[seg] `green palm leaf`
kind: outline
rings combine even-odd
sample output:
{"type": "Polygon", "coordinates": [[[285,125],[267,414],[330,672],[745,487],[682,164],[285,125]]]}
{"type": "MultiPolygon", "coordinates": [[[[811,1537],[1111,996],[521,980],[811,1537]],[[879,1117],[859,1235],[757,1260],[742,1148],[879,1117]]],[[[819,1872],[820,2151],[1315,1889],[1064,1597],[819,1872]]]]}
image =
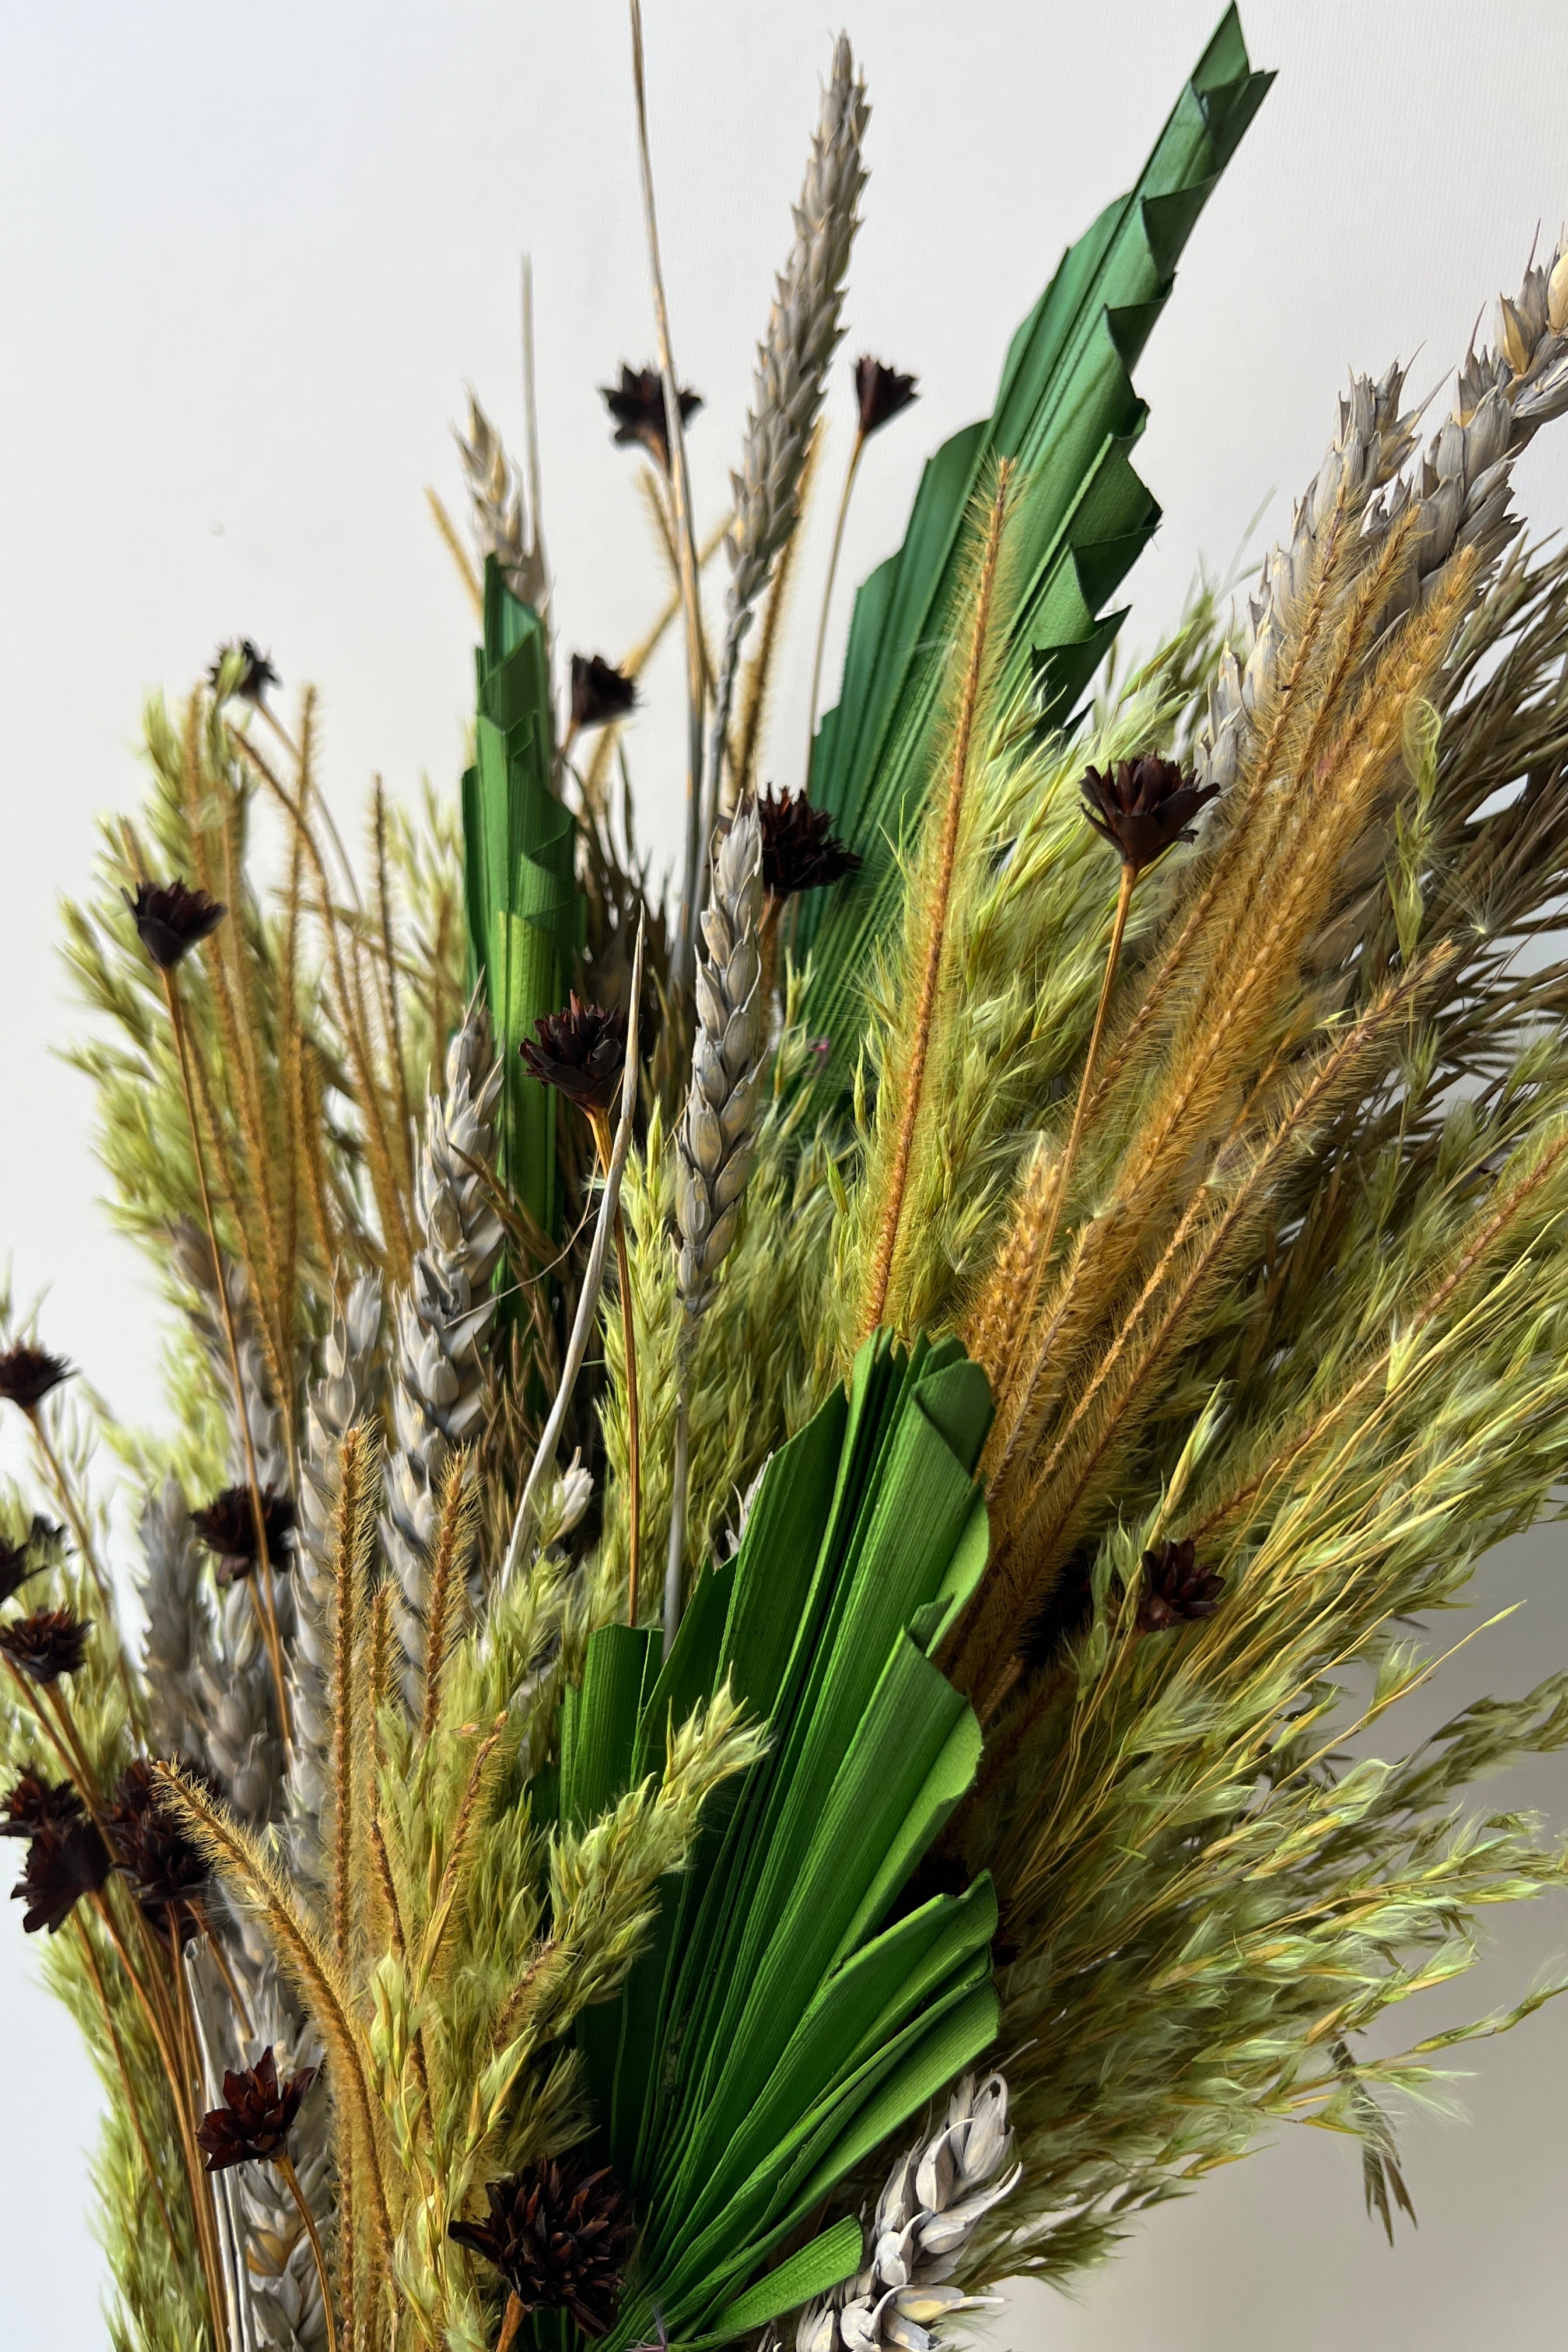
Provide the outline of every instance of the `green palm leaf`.
{"type": "Polygon", "coordinates": [[[768,1467],[737,1557],[703,1576],[669,1659],[660,1666],[653,1634],[610,1627],[594,1636],[582,1685],[563,1710],[560,1803],[566,1821],[585,1822],[663,1759],[668,1731],[724,1682],[773,1727],[772,1748],[710,1826],[691,1869],[667,1885],[657,1935],[616,2002],[586,2013],[579,2027],[603,2155],[633,2198],[640,2226],[638,2261],[609,2352],[650,2334],[656,2311],[679,2343],[719,2342],[823,2291],[860,2267],[859,2225],[838,2222],[759,2281],[756,2272],[840,2181],[988,2045],[997,2027],[989,1955],[996,1904],[987,1878],[889,1919],[902,1888],[975,1773],[982,1741],[973,1711],[931,1660],[984,1567],[989,1530],[973,1470],[991,1415],[985,1378],[953,1341],[905,1352],[880,1335],[861,1352],[848,1395],[837,1394],[768,1467]]]}
{"type": "Polygon", "coordinates": [[[464,774],[462,791],[466,897],[472,981],[482,981],[506,1074],[498,1138],[500,1168],[543,1233],[553,1233],[557,1219],[553,1093],[527,1076],[516,1050],[539,1016],[560,1009],[584,935],[584,907],[574,879],[574,820],[553,790],[553,728],[546,632],[540,614],[511,594],[493,557],[485,572],[483,644],[479,650],[474,765],[464,774]]]}
{"type": "MultiPolygon", "coordinates": [[[[1009,350],[993,415],[952,437],[926,466],[902,549],[868,577],[857,594],[837,707],[824,717],[813,751],[811,799],[834,814],[835,830],[865,861],[853,887],[802,900],[797,946],[814,953],[809,1021],[844,1048],[858,1034],[866,958],[896,913],[900,882],[898,851],[910,838],[928,789],[958,587],[963,518],[987,466],[999,456],[1016,458],[1024,478],[1008,541],[1017,580],[1003,692],[1036,682],[1044,719],[1065,719],[1098,666],[1125,614],[1102,609],[1158,524],[1160,509],[1131,463],[1147,413],[1130,374],[1173,286],[1174,267],[1198,215],[1266,93],[1273,76],[1252,71],[1235,8],[1227,10],[1131,190],[1110,205],[1067,256],[1009,350]]],[[[836,1065],[847,1075],[854,1054],[839,1050],[836,1065]]]]}

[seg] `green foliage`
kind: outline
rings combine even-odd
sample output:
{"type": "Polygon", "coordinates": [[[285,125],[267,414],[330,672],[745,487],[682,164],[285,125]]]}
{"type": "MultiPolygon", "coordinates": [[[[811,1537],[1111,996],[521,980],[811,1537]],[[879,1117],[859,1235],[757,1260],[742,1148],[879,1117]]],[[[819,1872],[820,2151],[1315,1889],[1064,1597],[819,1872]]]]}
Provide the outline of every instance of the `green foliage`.
{"type": "Polygon", "coordinates": [[[822,722],[811,761],[811,798],[832,812],[836,831],[866,862],[853,890],[803,906],[798,940],[815,957],[812,1025],[832,1035],[845,1069],[861,1023],[859,994],[868,952],[898,915],[900,856],[912,840],[935,766],[935,738],[953,633],[963,519],[987,467],[1000,457],[1016,459],[1023,479],[1009,545],[1019,582],[1003,681],[1005,701],[1033,682],[1043,719],[1063,719],[1095,673],[1124,614],[1101,610],[1158,524],[1159,509],[1131,467],[1131,453],[1147,417],[1130,375],[1171,289],[1176,262],[1203,206],[1267,92],[1272,76],[1252,72],[1235,8],[1229,10],[1202,57],[1137,181],[1071,249],[1010,347],[992,417],[953,436],[927,465],[902,549],[871,575],[857,595],[838,705],[822,722]]]}
{"type": "MultiPolygon", "coordinates": [[[[764,1473],[736,1558],[704,1575],[662,1668],[653,1633],[609,1626],[590,1641],[583,1683],[563,1696],[560,1803],[563,1823],[588,1821],[674,1751],[671,1729],[706,1693],[727,1688],[772,1730],[770,1746],[679,1881],[665,1887],[657,1938],[614,2006],[590,2010],[578,2025],[600,2152],[635,2199],[643,2224],[637,2269],[611,2349],[646,2336],[656,2310],[680,2339],[722,2341],[766,2311],[733,2302],[761,2262],[863,2160],[988,2045],[996,2028],[988,1950],[995,1907],[987,1881],[889,1918],[900,1889],[972,1780],[980,1752],[974,1716],[930,1660],[984,1569],[987,1523],[972,1472],[990,1419],[985,1382],[954,1343],[904,1352],[880,1338],[862,1353],[848,1396],[837,1391],[764,1473]]],[[[804,2264],[805,2295],[859,2267],[858,2238],[839,2231],[804,2264]]]]}
{"type": "Polygon", "coordinates": [[[483,980],[498,1045],[506,1066],[501,1117],[500,1165],[542,1234],[553,1234],[559,1215],[554,1141],[556,1109],[554,1093],[528,1076],[516,1055],[538,1016],[559,1010],[584,940],[585,909],[574,878],[575,824],[554,788],[554,742],[546,631],[539,614],[510,593],[493,555],[486,565],[483,643],[477,656],[478,689],[474,764],[463,778],[465,883],[472,977],[483,980]]]}

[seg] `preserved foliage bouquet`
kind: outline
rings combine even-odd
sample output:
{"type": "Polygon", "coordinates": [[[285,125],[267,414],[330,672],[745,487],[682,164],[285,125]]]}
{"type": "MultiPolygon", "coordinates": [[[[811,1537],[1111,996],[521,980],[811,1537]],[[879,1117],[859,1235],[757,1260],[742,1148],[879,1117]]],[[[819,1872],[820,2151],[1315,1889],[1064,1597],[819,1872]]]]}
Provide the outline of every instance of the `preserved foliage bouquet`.
{"type": "MultiPolygon", "coordinates": [[[[669,563],[668,606],[618,663],[555,644],[536,458],[518,467],[477,405],[461,441],[479,562],[436,500],[480,628],[472,755],[458,803],[409,816],[374,797],[367,861],[350,857],[317,791],[311,695],[284,717],[270,661],[241,642],[175,711],[151,705],[142,806],[104,824],[100,884],[69,916],[69,961],[100,1027],[80,1049],[121,1225],[151,1249],[170,1301],[169,1436],[114,1426],[27,1320],[6,1316],[0,1393],[29,1425],[37,1481],[5,1502],[0,1685],[17,1896],[109,2093],[96,2178],[120,2345],[161,2352],[793,2343],[803,2352],[931,2352],[1018,2272],[1071,2279],[1157,2202],[1289,2118],[1358,2135],[1371,2207],[1405,2203],[1385,2095],[1420,2093],[1451,2032],[1372,2055],[1367,2029],[1471,1960],[1478,1908],[1563,1883],[1564,1853],[1525,1819],[1461,1810],[1479,1773],[1568,1738],[1568,1677],[1471,1707],[1407,1752],[1397,1706],[1432,1670],[1421,1634],[1489,1545],[1548,1510],[1568,1449],[1568,971],[1552,938],[1568,880],[1568,557],[1530,544],[1510,501],[1514,459],[1568,404],[1568,257],[1534,262],[1439,419],[1417,416],[1399,366],[1351,383],[1323,460],[1238,621],[1202,596],[1152,660],[1118,675],[1112,595],[1158,519],[1131,459],[1144,413],[1130,377],[1205,202],[1266,92],[1227,15],[1134,184],[1071,249],[1008,350],[994,412],[931,458],[902,546],[857,593],[840,691],[785,785],[763,767],[766,704],[865,189],[866,90],[837,42],[723,518],[702,536],[660,266],[633,8],[658,358],[605,393],[669,563]],[[686,646],[685,856],[668,904],[637,848],[626,757],[647,658],[668,632],[686,646]],[[120,1595],[87,1459],[107,1433],[142,1496],[136,1600],[120,1595]],[[285,828],[275,889],[247,863],[258,803],[285,828]]],[[[867,356],[839,509],[916,385],[867,356]]]]}

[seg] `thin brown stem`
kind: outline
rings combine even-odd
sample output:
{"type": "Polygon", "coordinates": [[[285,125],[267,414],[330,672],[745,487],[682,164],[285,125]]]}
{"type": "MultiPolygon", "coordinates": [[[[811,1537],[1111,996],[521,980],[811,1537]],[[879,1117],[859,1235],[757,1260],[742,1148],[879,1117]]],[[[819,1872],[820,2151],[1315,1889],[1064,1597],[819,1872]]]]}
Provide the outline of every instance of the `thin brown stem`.
{"type": "Polygon", "coordinates": [[[291,1721],[272,1591],[265,1516],[237,1340],[213,1210],[195,1105],[183,1013],[173,971],[161,967],[184,1098],[199,1189],[212,1257],[215,1282],[234,1384],[236,1415],[240,1430],[258,1554],[258,1580],[251,1580],[251,1592],[268,1656],[285,1750],[292,1761],[291,1721]]]}
{"type": "Polygon", "coordinates": [[[49,1475],[50,1483],[70,1527],[81,1558],[88,1570],[106,1621],[106,1637],[114,1640],[117,1674],[126,1703],[128,1719],[134,1731],[146,1733],[145,1696],[133,1683],[120,1626],[113,1595],[93,1544],[89,1525],[42,1422],[41,1408],[35,1408],[26,1414],[38,1449],[49,1475]]]}
{"type": "Polygon", "coordinates": [[[858,430],[845,479],[836,521],[815,650],[809,707],[805,758],[803,772],[809,791],[820,697],[821,678],[831,605],[848,509],[866,443],[865,432],[858,430]]]}
{"type": "Polygon", "coordinates": [[[511,2352],[526,2314],[526,2307],[515,2292],[510,2292],[509,2295],[501,2329],[497,2340],[496,2352],[511,2352]]]}
{"type": "Polygon", "coordinates": [[[293,2164],[286,2150],[280,2148],[273,2159],[295,2203],[310,2244],[321,2288],[330,2352],[338,2352],[338,2338],[333,2302],[323,2248],[313,2215],[304,2196],[293,2164]]]}
{"type": "Polygon", "coordinates": [[[640,0],[630,0],[633,74],[641,176],[666,420],[676,545],[686,637],[688,713],[688,761],[685,857],[674,963],[679,985],[689,986],[695,952],[696,913],[701,877],[700,817],[703,784],[703,720],[706,693],[706,653],[700,601],[698,557],[693,527],[689,476],[661,264],[647,126],[640,0]]]}

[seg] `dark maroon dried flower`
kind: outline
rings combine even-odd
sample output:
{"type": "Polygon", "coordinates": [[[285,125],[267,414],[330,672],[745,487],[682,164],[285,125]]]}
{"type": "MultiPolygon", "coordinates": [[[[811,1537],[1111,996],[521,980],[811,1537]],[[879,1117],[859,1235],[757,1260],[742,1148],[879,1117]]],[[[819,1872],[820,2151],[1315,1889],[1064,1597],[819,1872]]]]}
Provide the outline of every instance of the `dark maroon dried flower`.
{"type": "Polygon", "coordinates": [[[25,1342],[16,1342],[0,1355],[0,1399],[8,1400],[30,1414],[51,1391],[73,1375],[73,1369],[67,1360],[25,1342]]]}
{"type": "Polygon", "coordinates": [[[1145,1580],[1137,1619],[1139,1631],[1152,1633],[1215,1615],[1226,1586],[1223,1575],[1197,1567],[1194,1540],[1186,1538],[1178,1541],[1163,1539],[1142,1557],[1145,1580]]]}
{"type": "Polygon", "coordinates": [[[79,1796],[70,1783],[51,1784],[31,1767],[23,1769],[0,1806],[0,1837],[31,1838],[45,1831],[59,1833],[86,1816],[79,1796]]]}
{"type": "Polygon", "coordinates": [[[596,2337],[612,2326],[622,2287],[622,2267],[632,2233],[631,2212],[607,2168],[589,2171],[583,2158],[532,2163],[517,2175],[487,2184],[488,2214],[485,2221],[449,2223],[447,2236],[492,2263],[526,2312],[566,2308],[585,2335],[596,2337]]]}
{"type": "Polygon", "coordinates": [[[862,438],[869,436],[919,397],[916,377],[898,373],[868,354],[856,362],[855,377],[859,415],[859,431],[862,438]]]}
{"type": "Polygon", "coordinates": [[[26,1618],[0,1624],[0,1650],[17,1668],[40,1684],[52,1684],[62,1675],[77,1673],[83,1662],[91,1620],[78,1620],[68,1609],[41,1610],[26,1618]]]}
{"type": "Polygon", "coordinates": [[[36,1556],[41,1551],[52,1549],[63,1535],[62,1529],[35,1513],[27,1534],[19,1545],[0,1535],[0,1604],[15,1596],[20,1586],[51,1563],[36,1556]]]}
{"type": "Polygon", "coordinates": [[[761,826],[763,878],[766,891],[778,900],[809,889],[826,887],[858,870],[863,861],[831,835],[831,812],[812,808],[805,793],[775,792],[770,787],[758,797],[757,809],[761,826]]]}
{"type": "MultiPolygon", "coordinates": [[[[218,1581],[227,1585],[249,1577],[258,1563],[257,1533],[249,1487],[242,1486],[226,1488],[209,1504],[191,1514],[191,1523],[200,1543],[218,1556],[218,1581]]],[[[289,1551],[295,1522],[294,1507],[289,1498],[265,1488],[260,1496],[268,1563],[276,1572],[290,1566],[289,1551]]]]}
{"type": "Polygon", "coordinates": [[[113,1859],[130,1881],[145,1916],[157,1927],[175,1927],[182,1945],[198,1931],[202,1924],[191,1906],[205,1888],[208,1875],[207,1865],[169,1807],[163,1786],[151,1763],[139,1758],[122,1772],[104,1822],[113,1859]]]}
{"type": "Polygon", "coordinates": [[[195,2130],[207,2173],[219,2172],[247,2161],[272,2160],[287,2156],[287,2140],[305,2095],[320,2070],[313,2066],[305,2067],[279,2084],[272,2046],[266,2048],[253,2068],[224,2074],[222,2106],[207,2113],[195,2130]]]}
{"type": "MultiPolygon", "coordinates": [[[[662,379],[658,368],[647,367],[635,373],[622,363],[620,387],[601,387],[601,393],[615,424],[614,443],[621,446],[643,446],[668,476],[670,465],[662,379]]],[[[700,396],[689,389],[679,392],[679,413],[683,425],[704,405],[700,396]]]]}
{"type": "Polygon", "coordinates": [[[12,1900],[25,1900],[24,1931],[30,1935],[46,1927],[51,1934],[57,1932],[79,1897],[97,1892],[104,1885],[111,1866],[110,1853],[95,1823],[84,1817],[61,1829],[42,1826],[32,1837],[21,1878],[12,1891],[12,1900]]]}
{"type": "Polygon", "coordinates": [[[218,690],[226,660],[235,653],[240,656],[241,667],[232,692],[257,705],[263,702],[268,688],[282,683],[268,656],[261,654],[252,641],[247,637],[220,646],[206,676],[215,692],[218,690]]]}
{"type": "Polygon", "coordinates": [[[192,947],[213,932],[227,912],[226,906],[212,899],[203,889],[192,889],[176,878],[164,885],[140,883],[134,895],[123,893],[143,946],[153,962],[164,970],[177,965],[192,947]]]}
{"type": "Polygon", "coordinates": [[[1184,773],[1178,762],[1152,754],[1118,763],[1113,773],[1089,767],[1080,783],[1087,816],[1096,830],[1120,850],[1123,863],[1136,875],[1152,864],[1177,841],[1192,841],[1191,820],[1219,793],[1217,784],[1199,789],[1192,773],[1184,773]]]}
{"type": "Polygon", "coordinates": [[[584,656],[574,653],[571,663],[571,722],[577,730],[595,728],[625,716],[637,706],[637,690],[635,679],[625,675],[601,656],[584,656]]]}
{"type": "Polygon", "coordinates": [[[563,1093],[592,1117],[606,1117],[616,1098],[624,1073],[628,1018],[625,1007],[607,1008],[581,1003],[574,992],[565,1011],[536,1020],[534,1038],[522,1040],[518,1051],[533,1078],[563,1093]]]}

